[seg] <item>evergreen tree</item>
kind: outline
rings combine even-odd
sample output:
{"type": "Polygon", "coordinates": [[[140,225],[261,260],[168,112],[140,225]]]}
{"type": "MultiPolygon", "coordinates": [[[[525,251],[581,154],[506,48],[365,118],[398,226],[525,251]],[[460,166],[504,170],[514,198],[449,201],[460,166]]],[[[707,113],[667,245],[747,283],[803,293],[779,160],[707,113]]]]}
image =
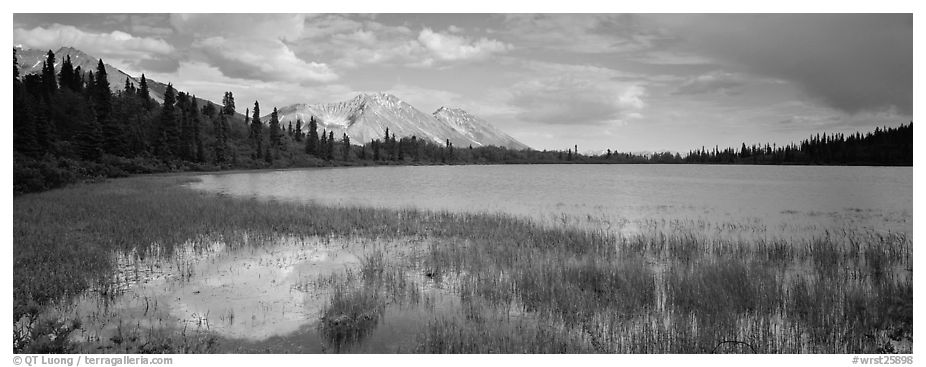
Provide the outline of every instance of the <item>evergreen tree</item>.
{"type": "Polygon", "coordinates": [[[14,47],[13,68],[13,131],[14,135],[13,139],[14,151],[30,155],[38,155],[37,143],[34,119],[30,110],[26,92],[22,83],[19,79],[19,74],[18,63],[16,55],[16,50],[14,47]]]}
{"type": "Polygon", "coordinates": [[[88,71],[87,73],[86,82],[85,86],[88,93],[88,94],[92,95],[92,90],[94,85],[96,85],[96,82],[93,71],[88,71]]]}
{"type": "Polygon", "coordinates": [[[106,121],[109,117],[112,108],[110,84],[109,83],[105,66],[101,58],[97,64],[96,82],[93,94],[94,98],[95,108],[98,115],[98,121],[106,121]]]}
{"type": "Polygon", "coordinates": [[[318,156],[319,148],[319,138],[317,128],[317,124],[313,115],[310,118],[308,135],[306,141],[306,153],[318,156]]]}
{"type": "Polygon", "coordinates": [[[294,137],[295,141],[300,142],[302,141],[303,137],[302,127],[302,123],[301,118],[298,118],[296,122],[296,126],[294,132],[294,137]]]}
{"type": "Polygon", "coordinates": [[[83,73],[80,66],[74,67],[74,73],[73,73],[71,82],[69,84],[69,88],[74,91],[79,92],[83,91],[84,82],[83,73]]]}
{"type": "Polygon", "coordinates": [[[164,100],[161,108],[159,120],[157,144],[155,153],[160,157],[165,158],[170,158],[179,152],[172,151],[179,139],[179,130],[177,124],[177,118],[175,108],[176,99],[175,92],[171,84],[168,84],[167,88],[164,94],[164,100]]]}
{"type": "Polygon", "coordinates": [[[83,159],[93,161],[99,159],[102,153],[102,136],[100,127],[96,119],[96,113],[89,108],[79,116],[75,116],[80,123],[80,128],[75,138],[79,155],[83,159]]]}
{"type": "Polygon", "coordinates": [[[150,111],[152,107],[150,94],[146,78],[144,74],[142,74],[141,77],[138,92],[139,96],[142,100],[143,105],[146,111],[150,111]]]}
{"type": "Polygon", "coordinates": [[[193,142],[195,149],[195,153],[194,160],[201,163],[205,161],[205,155],[201,132],[201,119],[195,95],[192,98],[192,104],[190,109],[192,117],[191,120],[191,125],[193,136],[193,142]]]}
{"type": "Polygon", "coordinates": [[[269,141],[271,149],[278,149],[281,144],[282,133],[278,116],[278,112],[275,106],[271,114],[269,124],[269,141]]]}
{"type": "Polygon", "coordinates": [[[327,153],[326,155],[327,149],[328,140],[327,137],[327,131],[323,130],[318,146],[316,156],[320,158],[327,159],[327,153]]]}
{"type": "Polygon", "coordinates": [[[17,53],[17,49],[13,47],[13,78],[14,80],[18,80],[20,76],[19,73],[18,62],[17,53]]]}
{"type": "Polygon", "coordinates": [[[61,66],[61,70],[58,76],[59,84],[60,87],[63,88],[73,89],[72,85],[74,78],[74,69],[71,60],[70,55],[67,55],[61,66]]]}
{"type": "Polygon", "coordinates": [[[230,115],[234,115],[235,111],[235,105],[234,98],[232,92],[229,91],[224,94],[223,100],[223,108],[222,110],[224,114],[230,115]]]}
{"type": "Polygon", "coordinates": [[[50,49],[47,54],[47,57],[43,64],[42,73],[42,81],[44,89],[44,98],[47,100],[58,91],[57,80],[55,70],[55,55],[50,49]]]}
{"type": "Polygon", "coordinates": [[[213,118],[213,131],[215,138],[215,142],[213,147],[214,163],[218,164],[225,163],[227,159],[226,155],[228,150],[227,141],[227,118],[225,113],[222,113],[213,118]]]}
{"type": "Polygon", "coordinates": [[[134,87],[133,83],[131,83],[130,78],[126,77],[124,84],[123,93],[126,94],[135,94],[134,87]]]}
{"type": "Polygon", "coordinates": [[[125,140],[123,136],[124,129],[115,121],[111,119],[112,105],[112,96],[105,66],[100,59],[97,65],[96,80],[92,88],[91,96],[94,103],[94,108],[97,115],[96,118],[100,127],[104,144],[102,145],[105,152],[112,154],[121,154],[123,151],[122,147],[125,140]]]}
{"type": "Polygon", "coordinates": [[[216,117],[217,111],[216,105],[208,101],[202,109],[202,114],[210,119],[212,119],[216,117]]]}
{"type": "Polygon", "coordinates": [[[342,139],[343,148],[342,151],[343,156],[343,160],[347,161],[350,157],[350,151],[351,149],[350,140],[349,136],[345,133],[344,132],[342,139]]]}
{"type": "Polygon", "coordinates": [[[333,131],[329,132],[327,148],[327,159],[330,160],[334,159],[334,140],[333,131]]]}
{"type": "Polygon", "coordinates": [[[262,125],[260,121],[259,109],[259,105],[258,101],[255,101],[250,127],[250,134],[253,148],[255,152],[255,158],[260,158],[263,152],[262,135],[262,125]]]}

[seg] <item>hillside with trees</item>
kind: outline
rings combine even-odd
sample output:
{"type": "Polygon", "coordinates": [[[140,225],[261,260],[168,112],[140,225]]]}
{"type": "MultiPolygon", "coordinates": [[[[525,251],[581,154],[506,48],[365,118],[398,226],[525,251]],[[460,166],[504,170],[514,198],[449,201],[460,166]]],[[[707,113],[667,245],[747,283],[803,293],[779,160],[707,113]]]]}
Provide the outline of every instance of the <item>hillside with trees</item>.
{"type": "Polygon", "coordinates": [[[259,100],[239,114],[233,92],[226,92],[220,105],[141,77],[137,85],[127,77],[122,89],[110,87],[104,60],[99,60],[95,70],[82,70],[73,66],[69,57],[64,59],[57,74],[54,66],[58,61],[53,51],[48,51],[40,73],[21,75],[14,49],[13,82],[14,194],[41,191],[84,180],[160,172],[359,165],[504,164],[598,163],[803,164],[912,165],[913,138],[912,123],[895,128],[880,128],[864,135],[823,134],[787,146],[744,144],[739,148],[692,150],[684,157],[675,152],[640,155],[607,151],[600,155],[579,154],[577,145],[565,150],[514,150],[495,146],[457,147],[448,139],[442,144],[412,136],[397,136],[387,129],[383,137],[364,142],[352,142],[347,135],[337,136],[320,128],[313,115],[308,121],[280,121],[275,107],[268,124],[262,123],[259,100]],[[157,85],[164,102],[152,98],[151,85],[157,85]]]}

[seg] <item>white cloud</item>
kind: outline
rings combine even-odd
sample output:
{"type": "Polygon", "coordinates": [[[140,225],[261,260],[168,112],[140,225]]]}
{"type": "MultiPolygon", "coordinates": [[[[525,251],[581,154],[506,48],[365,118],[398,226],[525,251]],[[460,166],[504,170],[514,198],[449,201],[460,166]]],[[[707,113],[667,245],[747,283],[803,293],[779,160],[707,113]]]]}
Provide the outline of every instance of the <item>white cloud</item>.
{"type": "Polygon", "coordinates": [[[303,40],[294,42],[299,54],[327,60],[333,65],[345,68],[355,68],[365,65],[399,65],[417,67],[446,66],[459,63],[483,60],[494,55],[508,51],[512,46],[497,40],[484,38],[470,39],[457,32],[463,32],[462,28],[451,26],[446,34],[426,28],[416,31],[404,25],[388,25],[371,20],[349,18],[341,15],[324,15],[307,22],[303,40]]]}
{"type": "Polygon", "coordinates": [[[63,46],[69,46],[77,48],[96,56],[106,58],[150,58],[155,55],[169,55],[175,51],[174,47],[161,39],[144,37],[136,37],[131,34],[117,30],[109,33],[97,33],[85,31],[69,25],[53,24],[47,28],[43,27],[38,27],[31,29],[14,29],[14,42],[31,48],[44,49],[56,49],[63,46]]]}
{"type": "Polygon", "coordinates": [[[509,103],[522,109],[518,117],[528,121],[552,124],[583,124],[622,123],[624,115],[633,111],[635,117],[640,118],[638,111],[646,106],[643,100],[645,89],[640,85],[615,82],[602,82],[574,76],[555,76],[515,84],[509,103]]]}
{"type": "Polygon", "coordinates": [[[435,32],[428,28],[423,28],[419,34],[418,39],[430,52],[430,54],[440,60],[447,61],[470,60],[478,60],[483,59],[493,54],[506,52],[511,46],[500,41],[483,38],[475,41],[471,41],[463,37],[459,36],[435,32]]]}
{"type": "Polygon", "coordinates": [[[268,81],[291,81],[303,83],[327,83],[338,79],[338,75],[325,63],[305,60],[297,56],[289,43],[301,39],[305,30],[305,15],[299,14],[171,14],[170,24],[180,33],[193,38],[191,49],[200,52],[195,55],[204,58],[228,77],[268,81]]]}
{"type": "Polygon", "coordinates": [[[171,25],[180,32],[200,38],[206,38],[218,36],[229,38],[264,39],[293,41],[301,38],[304,30],[306,15],[302,14],[171,14],[170,21],[171,25]]]}
{"type": "Polygon", "coordinates": [[[212,37],[195,41],[193,47],[202,50],[209,58],[222,72],[231,77],[243,78],[259,80],[290,80],[300,82],[328,82],[336,80],[338,76],[325,63],[307,62],[297,57],[293,51],[283,42],[266,40],[262,42],[254,42],[242,47],[242,40],[238,39],[232,40],[221,37],[212,37]]]}
{"type": "Polygon", "coordinates": [[[527,121],[554,124],[570,125],[575,124],[625,124],[628,118],[640,119],[644,116],[640,113],[647,105],[644,99],[647,94],[645,85],[641,82],[622,81],[618,77],[624,75],[618,71],[594,66],[557,64],[532,62],[525,65],[526,72],[532,73],[523,77],[522,81],[512,86],[506,100],[512,106],[518,109],[517,118],[527,121]]]}

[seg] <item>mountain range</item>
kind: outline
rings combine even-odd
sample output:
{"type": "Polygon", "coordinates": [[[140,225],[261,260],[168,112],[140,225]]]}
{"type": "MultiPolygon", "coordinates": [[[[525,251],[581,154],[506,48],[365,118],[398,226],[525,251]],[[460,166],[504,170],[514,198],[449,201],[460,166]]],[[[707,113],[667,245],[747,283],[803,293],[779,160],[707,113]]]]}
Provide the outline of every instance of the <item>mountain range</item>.
{"type": "MultiPolygon", "coordinates": [[[[443,145],[448,140],[457,147],[499,146],[517,150],[529,148],[485,121],[459,108],[442,107],[431,114],[424,113],[393,95],[381,93],[363,93],[348,101],[323,104],[295,104],[278,109],[278,117],[282,124],[300,119],[306,124],[313,115],[318,123],[318,130],[333,132],[339,139],[345,132],[354,144],[361,144],[383,137],[387,129],[398,138],[413,136],[443,145]]],[[[55,66],[56,72],[60,72],[61,64],[69,56],[74,67],[80,67],[83,72],[96,71],[99,59],[73,47],[62,47],[54,51],[56,60],[55,66]]],[[[22,75],[41,73],[42,64],[46,59],[47,51],[17,47],[16,57],[22,75]]],[[[123,90],[126,78],[136,85],[140,85],[140,79],[104,62],[108,80],[113,93],[123,90]]],[[[160,103],[168,85],[146,77],[151,96],[160,103]]],[[[260,119],[266,124],[271,117],[267,114],[260,119]]],[[[198,98],[201,105],[214,102],[198,98]]]]}
{"type": "MultiPolygon", "coordinates": [[[[415,136],[420,139],[426,139],[442,145],[448,140],[457,147],[501,146],[511,149],[524,149],[528,147],[493,126],[489,123],[461,109],[442,107],[430,115],[421,111],[391,94],[380,92],[378,93],[362,93],[347,101],[323,104],[295,104],[278,109],[278,119],[284,124],[300,119],[306,124],[314,115],[319,131],[325,130],[333,133],[339,139],[345,132],[354,144],[361,144],[384,137],[386,129],[397,137],[415,136]]],[[[260,119],[266,124],[271,119],[269,114],[260,119]]]]}

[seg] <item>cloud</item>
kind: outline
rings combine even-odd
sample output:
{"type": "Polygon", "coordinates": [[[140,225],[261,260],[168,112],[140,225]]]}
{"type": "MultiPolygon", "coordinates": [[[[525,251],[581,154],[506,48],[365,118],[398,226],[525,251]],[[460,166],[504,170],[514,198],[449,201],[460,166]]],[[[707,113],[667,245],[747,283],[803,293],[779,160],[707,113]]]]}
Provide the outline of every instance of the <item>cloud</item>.
{"type": "Polygon", "coordinates": [[[364,65],[374,64],[379,65],[402,64],[418,62],[424,58],[425,50],[417,41],[410,39],[410,31],[404,28],[386,27],[366,27],[349,32],[333,34],[326,41],[318,42],[312,42],[307,45],[315,55],[333,57],[335,65],[347,68],[354,68],[364,65]]]}
{"type": "Polygon", "coordinates": [[[201,38],[206,38],[220,36],[226,38],[261,39],[293,41],[301,38],[305,27],[306,15],[302,14],[170,14],[170,24],[179,32],[201,38]]]}
{"type": "Polygon", "coordinates": [[[175,51],[174,47],[163,40],[157,38],[137,37],[125,32],[116,30],[108,33],[96,33],[82,30],[70,25],[56,24],[47,27],[36,27],[32,29],[14,29],[14,42],[36,49],[56,49],[63,46],[69,46],[77,48],[96,56],[106,58],[114,57],[119,58],[151,58],[170,55],[175,51]]]}
{"type": "Polygon", "coordinates": [[[485,60],[495,55],[503,53],[511,49],[511,45],[498,40],[485,38],[473,39],[455,32],[463,32],[462,28],[454,27],[448,28],[448,32],[441,32],[428,28],[414,30],[405,25],[389,25],[356,16],[348,16],[331,14],[316,17],[307,23],[303,33],[304,39],[292,43],[298,54],[307,57],[329,60],[332,65],[343,68],[356,68],[367,65],[377,65],[423,67],[443,67],[462,63],[485,60]]]}
{"type": "Polygon", "coordinates": [[[500,41],[483,38],[475,41],[471,41],[463,37],[459,36],[435,32],[428,28],[423,28],[419,34],[418,40],[430,53],[434,57],[442,61],[479,60],[484,59],[493,54],[506,52],[511,46],[500,41]]]}
{"type": "Polygon", "coordinates": [[[218,69],[230,77],[260,80],[294,81],[301,82],[328,82],[336,80],[338,76],[325,63],[307,62],[297,57],[293,51],[281,41],[273,41],[255,42],[244,46],[240,39],[230,40],[223,37],[212,37],[195,41],[192,46],[203,51],[218,69]]]}
{"type": "Polygon", "coordinates": [[[340,78],[326,63],[306,60],[299,57],[290,45],[303,37],[306,16],[301,14],[171,14],[170,24],[181,34],[192,38],[191,49],[200,57],[229,77],[266,81],[292,81],[300,83],[328,83],[340,78]]]}
{"type": "Polygon", "coordinates": [[[689,51],[707,55],[757,74],[787,80],[799,86],[806,92],[829,106],[851,113],[867,110],[884,110],[894,106],[904,113],[912,113],[912,83],[913,75],[912,14],[761,14],[757,15],[664,15],[650,16],[658,23],[676,33],[684,42],[680,45],[689,51]]]}
{"type": "Polygon", "coordinates": [[[132,63],[136,68],[143,70],[157,72],[169,72],[176,71],[180,66],[180,61],[172,58],[163,58],[161,59],[142,59],[132,63]]]}
{"type": "Polygon", "coordinates": [[[160,14],[153,14],[149,15],[128,15],[125,20],[129,23],[128,27],[133,33],[161,36],[168,36],[174,33],[174,31],[169,25],[169,16],[160,14]]]}
{"type": "Polygon", "coordinates": [[[539,67],[560,70],[558,74],[552,74],[541,71],[540,75],[556,75],[532,78],[514,85],[507,103],[519,109],[517,117],[523,120],[548,124],[572,125],[577,124],[624,124],[629,119],[642,117],[639,111],[646,107],[645,101],[646,87],[640,83],[619,81],[616,77],[619,73],[608,69],[589,66],[577,66],[571,67],[567,65],[548,65],[539,67]]]}
{"type": "Polygon", "coordinates": [[[518,44],[526,47],[583,53],[609,53],[638,51],[652,48],[663,36],[653,29],[647,30],[638,24],[637,17],[632,14],[505,14],[504,27],[501,33],[519,41],[518,44]]]}
{"type": "Polygon", "coordinates": [[[737,89],[745,84],[743,76],[737,74],[718,71],[708,73],[692,77],[683,82],[673,93],[677,95],[692,95],[703,94],[720,93],[729,95],[735,93],[737,89]]]}

